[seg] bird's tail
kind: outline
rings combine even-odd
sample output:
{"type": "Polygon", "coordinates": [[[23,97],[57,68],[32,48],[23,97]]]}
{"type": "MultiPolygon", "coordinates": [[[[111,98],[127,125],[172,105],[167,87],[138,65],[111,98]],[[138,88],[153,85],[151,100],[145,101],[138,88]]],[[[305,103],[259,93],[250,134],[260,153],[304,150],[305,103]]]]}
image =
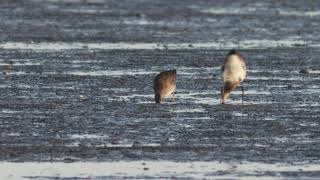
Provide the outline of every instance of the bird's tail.
{"type": "Polygon", "coordinates": [[[238,52],[234,49],[233,49],[229,51],[228,55],[238,54],[236,53],[238,52]]]}

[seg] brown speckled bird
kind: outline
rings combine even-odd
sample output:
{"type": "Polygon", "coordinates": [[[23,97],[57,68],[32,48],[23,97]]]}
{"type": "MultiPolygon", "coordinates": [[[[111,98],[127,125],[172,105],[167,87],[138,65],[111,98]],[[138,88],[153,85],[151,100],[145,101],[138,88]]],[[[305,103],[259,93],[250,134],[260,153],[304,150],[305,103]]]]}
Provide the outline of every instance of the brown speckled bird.
{"type": "Polygon", "coordinates": [[[176,89],[176,75],[177,73],[175,69],[171,70],[162,72],[155,77],[154,82],[153,89],[154,87],[155,99],[156,103],[160,103],[163,102],[164,97],[169,95],[172,94],[173,96],[173,102],[174,100],[174,96],[176,89]]]}
{"type": "MultiPolygon", "coordinates": [[[[224,104],[229,96],[232,90],[234,90],[239,84],[243,83],[243,82],[246,76],[246,64],[244,59],[239,53],[234,50],[231,50],[228,54],[221,68],[222,74],[223,83],[221,90],[221,103],[224,104]]],[[[243,84],[242,85],[242,106],[243,104],[243,97],[244,95],[243,84]]]]}

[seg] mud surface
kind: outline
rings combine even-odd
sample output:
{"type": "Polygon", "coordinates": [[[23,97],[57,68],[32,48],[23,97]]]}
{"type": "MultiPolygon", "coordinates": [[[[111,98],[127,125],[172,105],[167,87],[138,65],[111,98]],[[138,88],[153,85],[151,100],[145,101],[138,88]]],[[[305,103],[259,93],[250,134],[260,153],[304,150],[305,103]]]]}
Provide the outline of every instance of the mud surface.
{"type": "MultiPolygon", "coordinates": [[[[319,1],[265,1],[258,3],[247,1],[239,1],[235,3],[223,1],[128,1],[120,3],[116,1],[62,1],[0,1],[0,41],[3,45],[8,42],[30,43],[47,42],[116,43],[120,42],[135,43],[204,43],[209,42],[220,43],[221,49],[203,49],[193,48],[190,44],[190,49],[119,49],[113,50],[88,48],[56,50],[38,50],[15,48],[0,48],[0,109],[0,161],[61,161],[65,162],[84,161],[142,160],[199,161],[247,161],[251,162],[301,164],[319,163],[320,153],[320,53],[318,45],[320,41],[318,30],[320,25],[319,1]],[[229,49],[223,47],[225,41],[233,42],[247,60],[248,75],[244,85],[245,90],[244,107],[241,106],[241,93],[239,88],[231,96],[227,105],[219,105],[219,91],[221,84],[219,67],[229,49]],[[153,79],[158,72],[172,68],[177,68],[177,97],[174,103],[169,96],[161,106],[154,103],[152,84],[153,79]],[[264,40],[259,47],[247,48],[236,42],[247,40],[264,40]],[[264,48],[271,42],[279,42],[275,48],[264,48]],[[287,42],[298,41],[294,44],[286,45],[287,42]],[[219,10],[212,12],[213,7],[219,10]]],[[[277,174],[270,172],[263,172],[273,176],[320,176],[318,171],[306,173],[298,171],[277,174]]]]}

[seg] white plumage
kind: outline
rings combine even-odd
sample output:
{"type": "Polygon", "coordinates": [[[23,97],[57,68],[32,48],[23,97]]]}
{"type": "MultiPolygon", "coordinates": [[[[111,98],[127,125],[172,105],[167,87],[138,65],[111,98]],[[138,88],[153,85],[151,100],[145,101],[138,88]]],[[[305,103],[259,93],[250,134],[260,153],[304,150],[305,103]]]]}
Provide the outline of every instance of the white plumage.
{"type": "Polygon", "coordinates": [[[224,82],[228,82],[227,81],[231,82],[236,83],[240,80],[241,83],[245,78],[246,74],[246,69],[245,64],[243,60],[239,55],[233,55],[235,54],[228,56],[226,61],[224,65],[224,69],[222,73],[222,77],[224,82]]]}
{"type": "MultiPolygon", "coordinates": [[[[221,103],[224,104],[232,90],[234,90],[237,86],[243,82],[246,76],[246,66],[244,58],[238,53],[234,50],[231,50],[228,54],[221,69],[222,71],[222,75],[223,83],[224,83],[221,89],[221,103]]],[[[242,104],[243,102],[243,94],[244,96],[243,85],[242,87],[242,104]]]]}

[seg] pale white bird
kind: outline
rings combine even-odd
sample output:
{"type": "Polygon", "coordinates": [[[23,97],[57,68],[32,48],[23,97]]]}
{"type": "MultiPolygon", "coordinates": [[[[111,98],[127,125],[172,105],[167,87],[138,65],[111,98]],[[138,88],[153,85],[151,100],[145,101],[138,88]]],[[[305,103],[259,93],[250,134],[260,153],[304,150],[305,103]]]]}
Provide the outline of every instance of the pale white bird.
{"type": "Polygon", "coordinates": [[[230,94],[238,85],[242,83],[242,106],[243,104],[243,99],[244,93],[243,82],[246,76],[246,64],[244,59],[239,53],[234,50],[231,50],[226,57],[226,58],[221,68],[222,74],[223,84],[221,88],[221,103],[224,104],[228,98],[230,94]]]}
{"type": "Polygon", "coordinates": [[[154,82],[153,89],[154,87],[155,99],[156,103],[161,103],[165,97],[172,94],[173,95],[173,99],[174,101],[174,96],[176,89],[176,75],[177,73],[175,69],[171,70],[162,72],[155,77],[154,82]]]}

